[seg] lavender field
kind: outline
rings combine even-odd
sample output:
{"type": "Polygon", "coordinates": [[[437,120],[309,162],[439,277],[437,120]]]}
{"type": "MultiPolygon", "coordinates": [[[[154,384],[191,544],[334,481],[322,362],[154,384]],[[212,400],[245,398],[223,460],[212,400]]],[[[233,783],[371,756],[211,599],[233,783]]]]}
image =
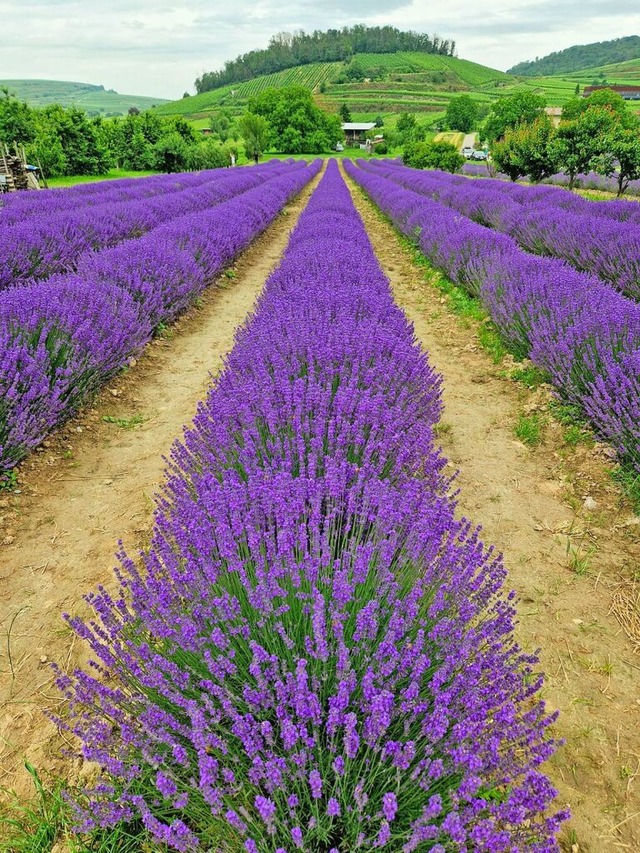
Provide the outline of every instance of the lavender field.
{"type": "Polygon", "coordinates": [[[235,257],[273,220],[285,203],[311,179],[321,165],[272,163],[259,168],[189,176],[186,189],[172,177],[124,183],[125,188],[88,187],[88,202],[77,208],[74,200],[85,199],[81,190],[72,191],[73,204],[70,210],[66,192],[53,193],[53,210],[49,212],[49,199],[18,198],[1,211],[0,226],[6,285],[0,293],[0,400],[0,476],[10,469],[58,425],[71,416],[113,373],[127,364],[151,338],[157,328],[174,320],[235,257]],[[20,212],[20,223],[12,218],[20,212]]]}
{"type": "Polygon", "coordinates": [[[616,848],[635,843],[632,758],[638,746],[632,647],[616,619],[621,567],[638,550],[637,527],[621,494],[614,499],[601,457],[543,441],[535,451],[515,442],[504,414],[523,397],[478,350],[475,331],[453,318],[362,195],[359,186],[429,262],[483,305],[514,359],[528,358],[551,380],[557,398],[577,406],[627,469],[640,471],[639,386],[640,318],[632,266],[623,267],[613,234],[623,224],[633,238],[640,219],[626,203],[591,204],[559,189],[502,186],[410,170],[397,163],[278,162],[242,169],[140,180],[11,198],[0,214],[6,257],[14,272],[0,290],[0,473],[7,485],[0,498],[0,578],[14,594],[0,620],[7,632],[5,701],[18,709],[0,727],[14,770],[24,759],[65,779],[64,819],[48,837],[61,851],[130,849],[220,853],[344,853],[377,849],[401,853],[546,853],[616,848]],[[240,315],[225,313],[261,253],[263,277],[240,315]],[[573,229],[582,234],[590,267],[562,255],[573,229]],[[207,365],[209,338],[221,336],[226,327],[219,373],[207,365]],[[206,377],[193,381],[194,417],[176,392],[195,370],[206,377]],[[172,411],[172,426],[160,442],[144,434],[172,411]],[[579,503],[572,505],[564,489],[571,470],[579,503]],[[589,228],[609,235],[590,253],[589,228]],[[599,560],[606,525],[613,559],[599,560]],[[28,607],[35,621],[32,635],[19,622],[28,607]],[[532,237],[552,222],[544,248],[532,237]],[[143,485],[143,468],[152,456],[154,473],[143,485]],[[197,344],[182,341],[202,322],[197,344]],[[117,546],[115,577],[107,571],[117,546]],[[79,576],[77,562],[95,565],[79,576]]]}
{"type": "Polygon", "coordinates": [[[414,238],[427,258],[454,280],[482,301],[513,353],[528,358],[545,371],[564,399],[580,407],[600,436],[610,442],[622,459],[640,473],[640,306],[635,298],[640,282],[640,229],[637,204],[630,202],[592,203],[553,188],[512,186],[498,182],[471,182],[442,173],[421,173],[396,164],[390,166],[359,161],[358,166],[347,164],[348,171],[404,233],[414,238]],[[544,258],[523,249],[538,250],[544,258]]]}

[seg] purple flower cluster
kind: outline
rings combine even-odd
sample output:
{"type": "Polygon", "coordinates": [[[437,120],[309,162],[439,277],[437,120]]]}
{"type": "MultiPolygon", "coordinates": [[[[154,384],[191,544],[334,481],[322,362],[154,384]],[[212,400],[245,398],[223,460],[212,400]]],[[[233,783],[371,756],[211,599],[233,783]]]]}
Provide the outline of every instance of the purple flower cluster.
{"type": "Polygon", "coordinates": [[[158,324],[170,322],[195,299],[207,284],[273,220],[283,205],[317,173],[321,164],[319,160],[309,168],[303,163],[282,164],[254,187],[212,207],[208,188],[204,186],[201,208],[157,227],[139,239],[131,239],[116,247],[83,256],[76,272],[4,290],[0,294],[0,473],[12,467],[52,429],[75,412],[80,404],[149,340],[158,324]]]}
{"type": "Polygon", "coordinates": [[[93,185],[82,191],[51,191],[40,194],[27,194],[25,201],[0,209],[0,290],[36,279],[42,279],[54,274],[72,271],[84,253],[112,246],[150,231],[160,224],[223,202],[291,168],[288,164],[275,161],[256,168],[223,169],[194,174],[178,180],[173,176],[161,176],[128,182],[125,188],[115,187],[107,181],[98,192],[93,185]]]}
{"type": "Polygon", "coordinates": [[[466,520],[458,520],[432,430],[441,413],[440,380],[417,345],[410,325],[395,304],[337,166],[333,160],[293,233],[283,261],[269,279],[251,321],[241,329],[220,380],[173,451],[149,549],[137,562],[121,554],[118,575],[122,589],[115,599],[102,589],[88,598],[96,613],[93,622],[68,621],[94,651],[96,674],[58,675],[58,684],[69,701],[70,714],[63,724],[81,739],[83,756],[102,765],[104,779],[75,804],[80,830],[140,819],[153,839],[179,851],[216,850],[347,853],[360,850],[552,853],[561,815],[547,813],[555,793],[538,767],[555,749],[543,703],[535,697],[541,685],[534,656],[524,654],[513,639],[513,595],[503,597],[503,564],[466,520]]]}
{"type": "MultiPolygon", "coordinates": [[[[594,172],[590,172],[586,174],[581,173],[576,176],[575,186],[579,188],[598,190],[617,193],[618,189],[617,175],[607,177],[594,172]]],[[[486,163],[475,163],[465,162],[462,167],[462,174],[467,176],[474,177],[488,178],[492,177],[486,163]]],[[[544,183],[560,186],[569,186],[569,176],[563,173],[558,173],[545,180],[544,183]]],[[[635,196],[640,195],[640,180],[634,180],[629,183],[626,193],[635,196]]],[[[510,180],[506,174],[498,172],[495,176],[503,180],[510,180]]]]}
{"type": "Polygon", "coordinates": [[[640,204],[628,201],[609,201],[593,202],[551,186],[526,186],[498,180],[470,181],[465,178],[438,171],[423,171],[387,165],[379,161],[362,161],[361,166],[395,180],[413,191],[423,194],[454,209],[472,220],[510,235],[522,248],[531,253],[563,259],[578,270],[592,273],[620,292],[640,300],[640,204]]]}
{"type": "Polygon", "coordinates": [[[622,458],[640,471],[640,376],[637,371],[640,348],[640,305],[591,275],[577,271],[561,260],[534,256],[522,251],[510,236],[493,232],[439,202],[401,186],[396,177],[407,180],[403,166],[392,166],[394,180],[382,176],[378,168],[358,168],[347,162],[344,167],[404,233],[416,239],[425,256],[471,293],[480,297],[507,343],[518,357],[529,356],[536,364],[547,371],[553,384],[565,399],[581,407],[599,434],[608,440],[622,458]]]}
{"type": "MultiPolygon", "coordinates": [[[[576,176],[575,185],[580,188],[598,190],[617,193],[618,189],[618,175],[608,176],[604,176],[592,171],[588,173],[580,173],[576,176]]],[[[569,182],[569,177],[563,173],[557,173],[547,180],[547,182],[561,186],[568,186],[569,182]]],[[[635,196],[640,195],[640,180],[631,180],[625,192],[629,195],[635,196]]]]}

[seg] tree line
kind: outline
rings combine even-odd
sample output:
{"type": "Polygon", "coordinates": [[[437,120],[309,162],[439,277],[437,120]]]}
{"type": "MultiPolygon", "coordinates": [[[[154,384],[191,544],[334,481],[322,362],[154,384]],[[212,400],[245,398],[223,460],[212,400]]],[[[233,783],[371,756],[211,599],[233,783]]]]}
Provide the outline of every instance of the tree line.
{"type": "Polygon", "coordinates": [[[105,118],[97,117],[91,118],[81,108],[56,105],[34,108],[12,96],[6,88],[0,91],[0,141],[11,147],[16,144],[24,148],[28,161],[41,167],[44,177],[105,174],[112,168],[135,171],[150,170],[173,172],[229,165],[231,154],[238,155],[233,142],[223,147],[219,140],[205,139],[183,118],[157,116],[152,111],[140,112],[133,107],[126,117],[105,118]]]}
{"type": "Polygon", "coordinates": [[[225,85],[246,81],[254,78],[301,65],[320,62],[347,61],[356,53],[391,53],[407,51],[446,55],[455,55],[455,41],[412,31],[403,32],[392,26],[370,27],[361,24],[350,27],[306,33],[302,30],[293,33],[281,32],[272,37],[267,48],[249,52],[226,62],[222,70],[203,73],[194,83],[198,93],[209,91],[225,85]]]}
{"type": "Polygon", "coordinates": [[[574,97],[563,106],[560,124],[556,128],[544,111],[545,102],[542,97],[526,91],[496,101],[484,126],[483,134],[491,144],[493,165],[514,180],[525,176],[535,183],[562,172],[569,178],[569,187],[574,188],[578,175],[592,171],[616,179],[618,197],[623,194],[631,181],[640,179],[640,123],[619,94],[605,88],[594,92],[588,98],[574,97]]]}
{"type": "Polygon", "coordinates": [[[576,45],[535,60],[518,63],[508,70],[508,73],[523,76],[542,76],[575,72],[581,70],[593,68],[634,59],[640,58],[640,36],[634,35],[611,40],[583,45],[576,45]]]}

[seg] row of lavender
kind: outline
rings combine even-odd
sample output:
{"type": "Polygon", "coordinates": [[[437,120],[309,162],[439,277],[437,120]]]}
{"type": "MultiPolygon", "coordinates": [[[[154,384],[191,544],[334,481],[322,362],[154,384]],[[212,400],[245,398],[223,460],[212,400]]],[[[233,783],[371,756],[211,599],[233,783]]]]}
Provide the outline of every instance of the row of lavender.
{"type": "Polygon", "coordinates": [[[293,234],[282,264],[269,279],[254,316],[239,334],[222,376],[172,455],[167,483],[157,511],[151,547],[140,565],[121,555],[121,597],[115,601],[103,590],[89,597],[97,621],[68,620],[99,660],[97,677],[80,672],[57,680],[70,702],[71,718],[62,723],[81,738],[84,757],[102,765],[104,778],[75,805],[81,831],[141,820],[154,839],[174,849],[290,853],[299,850],[347,853],[364,849],[544,853],[558,849],[554,837],[563,815],[544,816],[554,794],[538,767],[553,751],[533,657],[523,654],[513,639],[514,606],[500,593],[505,570],[468,522],[457,520],[432,429],[441,411],[440,384],[391,294],[336,165],[333,161],[293,234]]]}
{"type": "MultiPolygon", "coordinates": [[[[586,174],[581,173],[576,176],[575,186],[582,189],[589,189],[617,193],[618,189],[617,177],[607,177],[594,172],[590,172],[586,174]]],[[[462,166],[462,173],[468,176],[487,178],[493,177],[488,170],[486,163],[467,163],[462,166]]],[[[569,177],[563,173],[557,173],[549,178],[546,183],[562,186],[569,186],[569,177]]],[[[636,180],[629,183],[626,193],[635,196],[640,195],[640,180],[636,180]]],[[[500,173],[495,176],[508,181],[508,176],[500,173]]]]}
{"type": "MultiPolygon", "coordinates": [[[[188,177],[179,182],[166,176],[139,180],[124,189],[106,187],[101,193],[91,192],[92,204],[67,204],[64,191],[43,198],[38,196],[39,205],[29,201],[31,215],[27,216],[22,206],[0,211],[0,290],[36,279],[44,279],[54,274],[72,272],[83,255],[106,248],[149,232],[162,224],[227,200],[289,169],[291,165],[276,161],[262,166],[232,170],[222,169],[188,177]],[[64,203],[58,207],[61,196],[64,203]],[[152,185],[148,190],[147,181],[152,185]]],[[[76,201],[84,199],[82,194],[76,194],[76,201]]]]}
{"type": "Polygon", "coordinates": [[[501,333],[516,355],[529,358],[547,372],[564,398],[581,407],[599,434],[613,445],[620,457],[640,471],[640,306],[591,275],[577,271],[560,260],[532,256],[522,251],[511,237],[493,232],[441,204],[403,187],[375,171],[345,163],[345,168],[404,234],[416,239],[426,257],[455,281],[482,300],[501,333]]]}
{"type": "Polygon", "coordinates": [[[5,195],[0,201],[0,223],[17,224],[28,219],[36,221],[52,214],[67,210],[94,206],[110,202],[119,202],[144,198],[198,186],[209,181],[216,173],[216,169],[199,172],[154,175],[141,180],[136,178],[101,181],[94,183],[82,183],[63,189],[49,189],[40,191],[37,195],[30,193],[14,193],[5,195]]]}
{"type": "Polygon", "coordinates": [[[43,282],[11,288],[0,293],[0,475],[12,467],[76,409],[153,336],[154,329],[175,319],[219,273],[273,220],[287,200],[295,194],[320,170],[320,160],[313,164],[293,163],[248,190],[212,208],[206,191],[200,209],[158,227],[142,237],[82,257],[75,274],[53,276],[43,282]]]}
{"type": "Polygon", "coordinates": [[[529,187],[497,180],[473,181],[443,172],[427,172],[411,169],[395,164],[391,166],[380,163],[363,161],[360,165],[380,173],[413,190],[451,207],[476,222],[510,235],[525,250],[536,254],[561,258],[579,270],[592,273],[619,291],[640,300],[640,206],[636,202],[618,201],[590,202],[574,194],[549,186],[529,187]]]}

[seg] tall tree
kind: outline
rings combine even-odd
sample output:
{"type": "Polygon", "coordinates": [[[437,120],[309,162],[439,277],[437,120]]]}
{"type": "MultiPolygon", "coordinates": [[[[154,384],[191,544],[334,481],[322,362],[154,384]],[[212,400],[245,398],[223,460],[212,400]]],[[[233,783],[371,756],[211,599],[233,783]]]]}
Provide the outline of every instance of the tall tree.
{"type": "Polygon", "coordinates": [[[487,140],[491,143],[503,138],[507,130],[521,124],[531,123],[543,113],[546,101],[543,97],[526,90],[522,90],[511,95],[499,98],[491,107],[491,111],[485,122],[483,133],[487,140]]]}
{"type": "Polygon", "coordinates": [[[631,181],[640,179],[640,139],[637,129],[631,129],[618,125],[611,130],[607,139],[608,162],[604,164],[604,170],[611,176],[615,177],[617,184],[617,198],[621,197],[628,187],[631,181]]]}
{"type": "Polygon", "coordinates": [[[614,114],[607,107],[594,107],[585,111],[576,119],[561,122],[557,129],[551,149],[560,169],[566,173],[569,178],[569,188],[574,188],[577,174],[586,173],[592,170],[606,174],[609,162],[607,157],[609,144],[609,137],[618,123],[614,114]]]}
{"type": "Polygon", "coordinates": [[[331,150],[342,137],[341,122],[337,115],[328,115],[316,106],[309,91],[299,86],[291,86],[278,89],[272,88],[266,90],[258,96],[249,100],[249,111],[254,114],[263,116],[267,121],[271,130],[271,143],[275,150],[285,153],[318,153],[331,150]]]}
{"type": "Polygon", "coordinates": [[[462,95],[457,97],[451,98],[447,107],[445,118],[446,124],[450,130],[466,133],[470,132],[474,127],[477,121],[478,113],[476,102],[468,95],[462,95]]]}
{"type": "Polygon", "coordinates": [[[557,157],[553,144],[555,136],[555,130],[551,121],[545,114],[528,124],[522,124],[507,130],[502,140],[495,142],[492,148],[492,158],[497,168],[515,181],[520,177],[526,175],[535,183],[551,176],[557,171],[557,157]]]}
{"type": "Polygon", "coordinates": [[[248,112],[240,118],[238,125],[241,135],[244,141],[246,154],[250,158],[257,164],[261,155],[269,147],[270,133],[269,123],[264,116],[248,112]]]}
{"type": "Polygon", "coordinates": [[[27,104],[14,97],[6,87],[1,87],[0,92],[0,142],[24,144],[33,141],[36,136],[36,129],[34,112],[27,104]]]}

